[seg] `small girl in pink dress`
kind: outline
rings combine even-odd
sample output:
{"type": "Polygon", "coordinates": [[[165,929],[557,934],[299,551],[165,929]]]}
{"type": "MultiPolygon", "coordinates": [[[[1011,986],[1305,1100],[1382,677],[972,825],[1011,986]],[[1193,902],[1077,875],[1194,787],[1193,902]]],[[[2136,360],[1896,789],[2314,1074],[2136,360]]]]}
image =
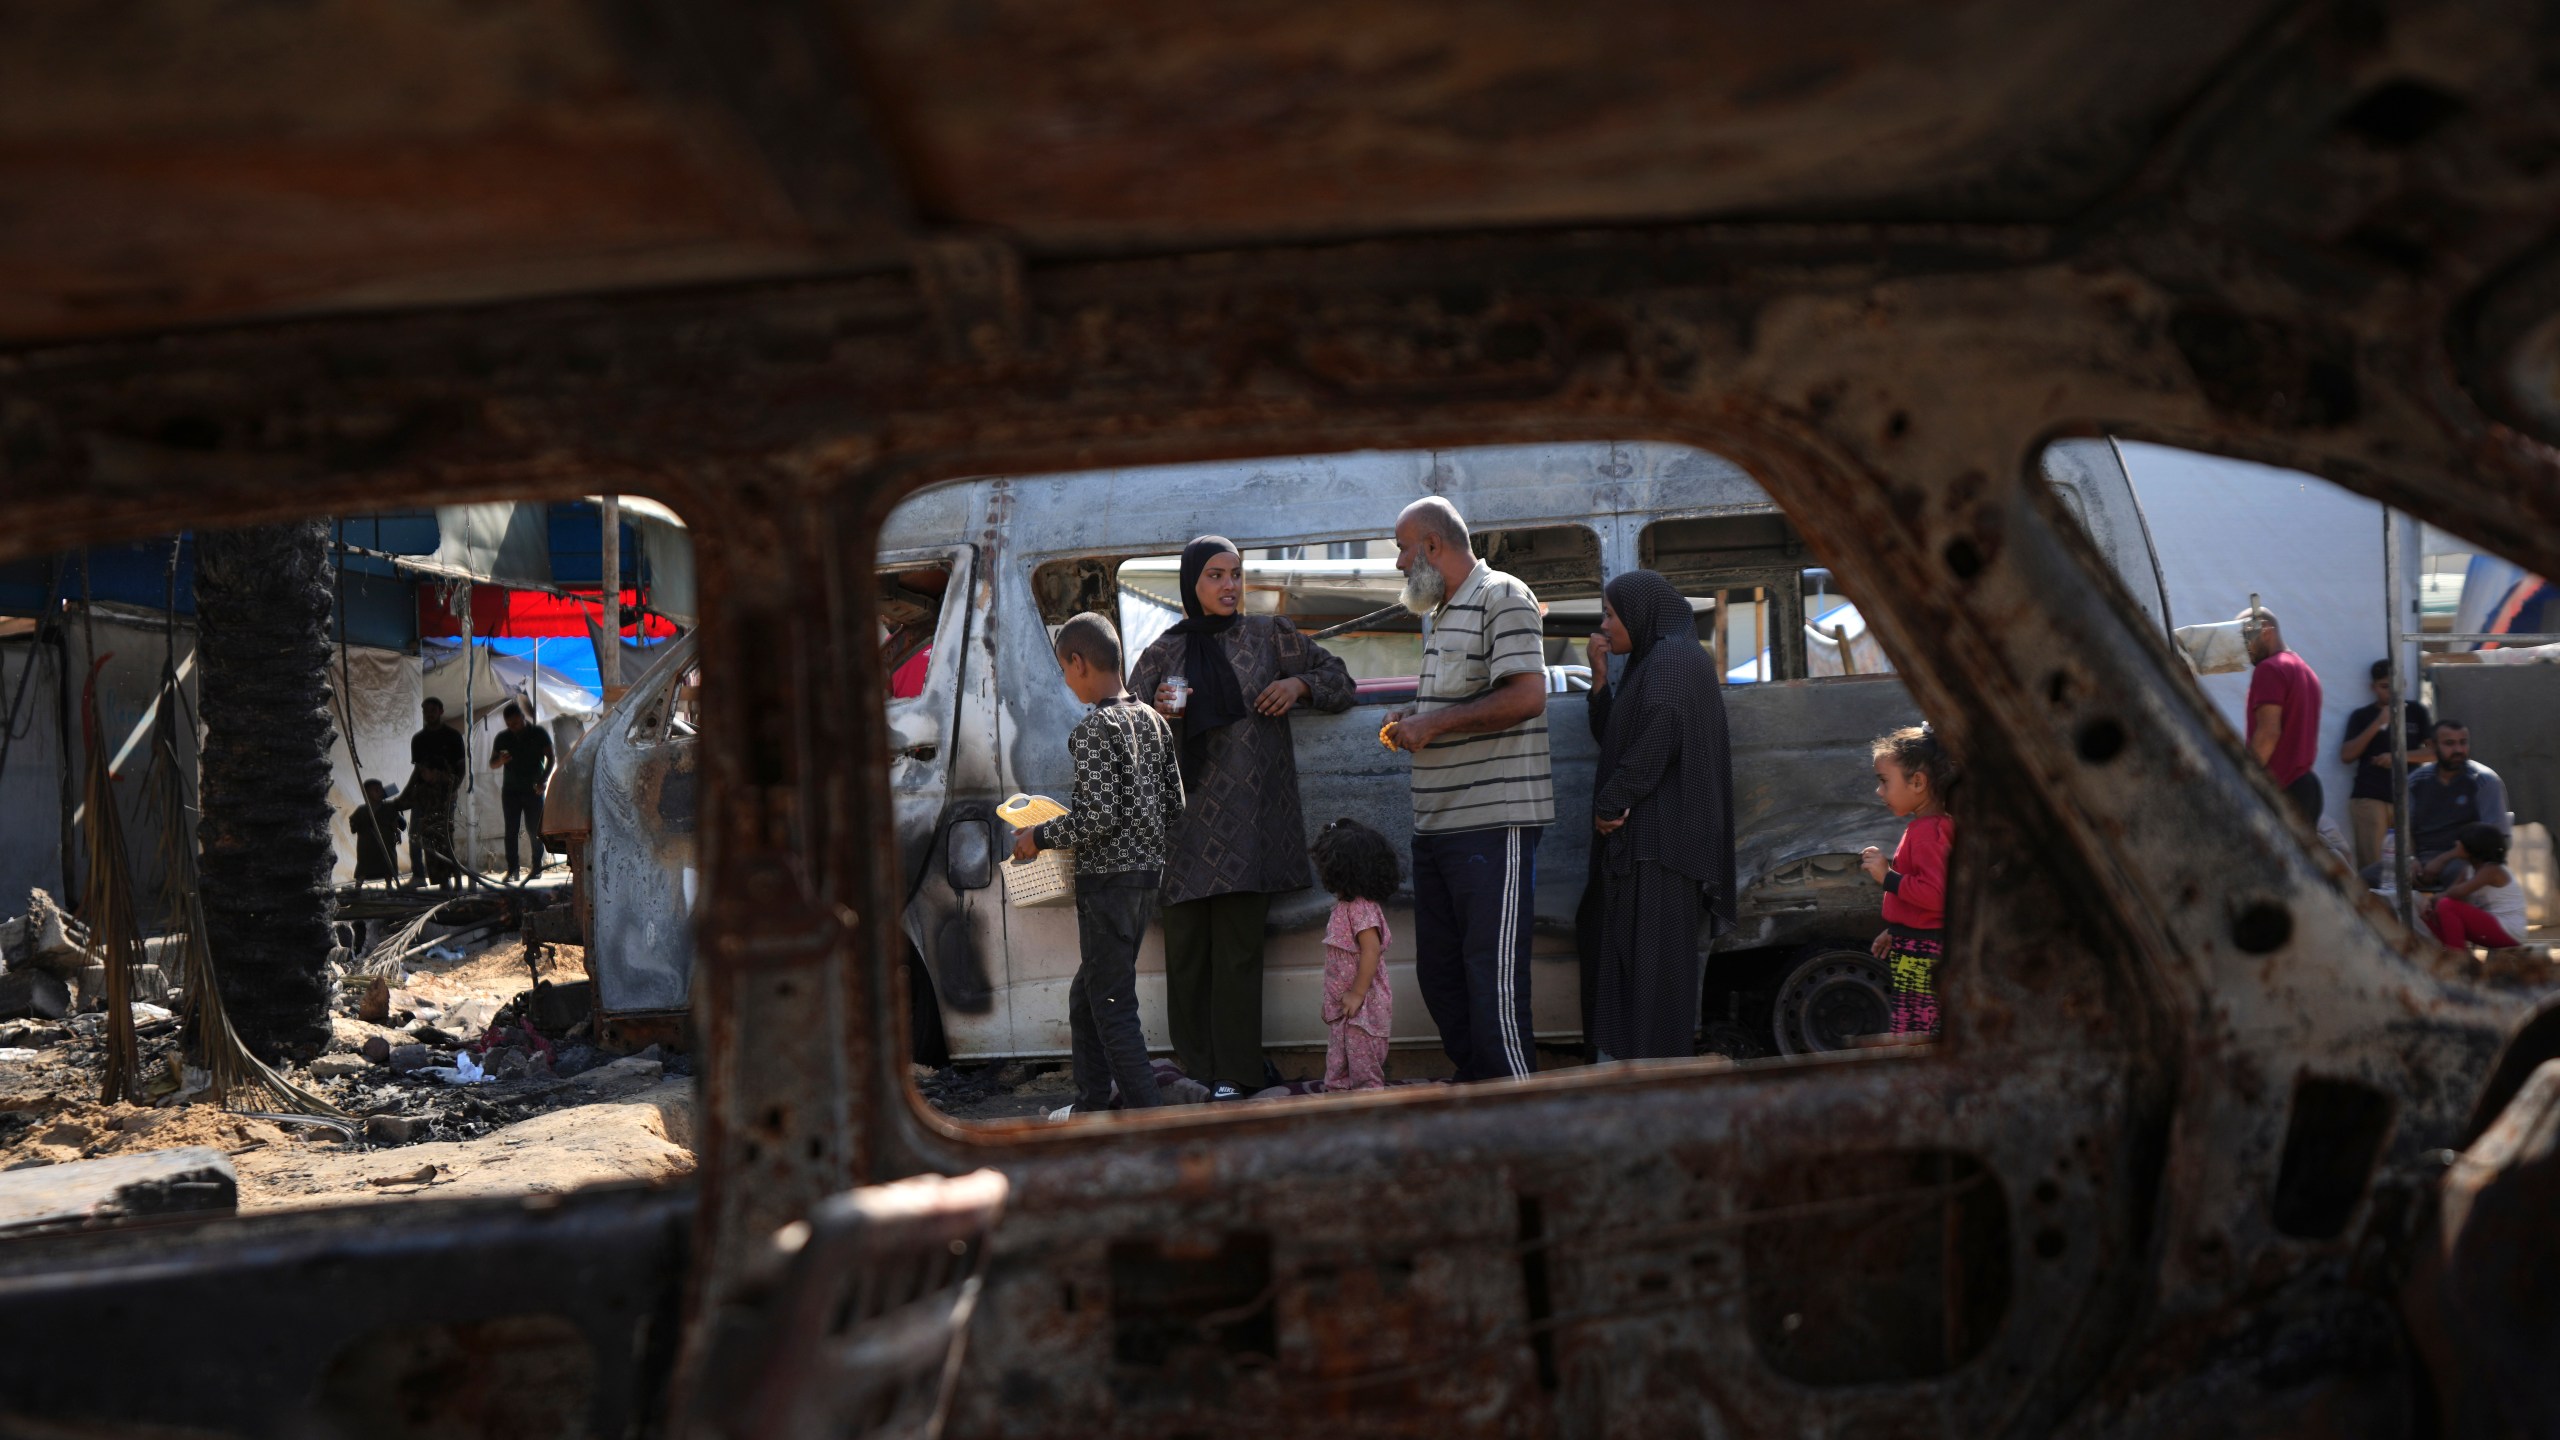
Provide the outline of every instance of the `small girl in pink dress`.
{"type": "Polygon", "coordinates": [[[1323,1017],[1330,1028],[1324,1086],[1325,1091],[1383,1088],[1393,1017],[1392,988],[1382,969],[1383,950],[1391,937],[1382,908],[1400,888],[1400,866],[1393,846],[1376,831],[1347,818],[1328,823],[1310,849],[1319,880],[1336,899],[1327,924],[1323,1017]]]}

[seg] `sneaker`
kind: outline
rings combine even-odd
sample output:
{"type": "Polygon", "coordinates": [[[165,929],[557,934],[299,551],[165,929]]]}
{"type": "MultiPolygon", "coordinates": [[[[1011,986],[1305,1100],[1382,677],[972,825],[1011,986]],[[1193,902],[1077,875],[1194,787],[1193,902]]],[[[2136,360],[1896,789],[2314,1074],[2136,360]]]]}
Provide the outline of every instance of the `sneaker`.
{"type": "Polygon", "coordinates": [[[1235,1101],[1245,1098],[1243,1093],[1237,1087],[1222,1083],[1215,1087],[1210,1096],[1212,1103],[1235,1101]]]}
{"type": "Polygon", "coordinates": [[[1076,1107],[1072,1104],[1060,1107],[1048,1113],[1047,1119],[1054,1122],[1069,1119],[1073,1114],[1076,1107]]]}

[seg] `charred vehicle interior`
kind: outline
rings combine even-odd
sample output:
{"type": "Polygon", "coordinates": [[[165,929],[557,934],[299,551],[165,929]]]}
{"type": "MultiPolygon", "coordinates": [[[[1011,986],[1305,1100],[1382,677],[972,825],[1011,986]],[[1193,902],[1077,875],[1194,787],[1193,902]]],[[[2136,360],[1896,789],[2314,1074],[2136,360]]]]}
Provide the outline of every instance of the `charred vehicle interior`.
{"type": "MultiPolygon", "coordinates": [[[[1291,4],[1173,12],[1019,3],[343,0],[245,7],[153,0],[0,16],[0,562],[169,531],[526,496],[649,495],[692,526],[701,620],[636,721],[580,742],[598,786],[659,816],[650,852],[588,859],[602,1004],[687,1024],[699,1057],[687,1181],[132,1224],[0,1240],[0,1431],[75,1435],[439,1434],[2501,1436],[2560,1427],[2552,1237],[2560,1047],[2547,962],[2454,953],[2403,926],[2316,837],[2201,694],[2116,526],[2053,453],[2118,437],[2291,468],[2408,513],[2543,576],[2560,569],[2560,12],[2544,0],[1521,6],[1291,4]],[[1629,563],[1668,575],[1707,620],[1736,714],[1825,695],[1887,696],[1964,755],[1941,1035],[1922,1045],[1819,1044],[1847,980],[1815,973],[1784,1015],[1846,838],[1764,861],[1760,969],[1726,983],[1730,1055],[1070,1123],[957,1124],[918,1096],[913,1058],[1034,993],[1001,968],[998,800],[1060,767],[1066,696],[1044,636],[1228,516],[1260,547],[1374,540],[1398,514],[1305,487],[1306,465],[1550,446],[1584,458],[1502,483],[1541,501],[1487,531],[1566,608],[1629,563]],[[1759,493],[1747,507],[1630,505],[1616,450],[1714,456],[1759,493]],[[1217,464],[1265,475],[1105,541],[1128,475],[1217,464]],[[1873,641],[1808,630],[1850,596],[1873,641]]],[[[1377,711],[1325,715],[1373,768],[1377,711]]]]}

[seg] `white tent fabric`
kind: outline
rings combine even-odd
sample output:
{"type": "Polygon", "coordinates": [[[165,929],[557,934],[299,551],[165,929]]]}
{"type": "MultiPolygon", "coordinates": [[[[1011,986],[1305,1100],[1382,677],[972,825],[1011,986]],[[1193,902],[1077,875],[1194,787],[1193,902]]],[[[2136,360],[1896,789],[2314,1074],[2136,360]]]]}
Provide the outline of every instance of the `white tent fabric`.
{"type": "Polygon", "coordinates": [[[25,909],[27,890],[42,887],[58,899],[67,898],[62,873],[63,846],[59,818],[66,758],[63,750],[61,672],[51,649],[22,639],[0,645],[0,723],[12,719],[7,709],[13,699],[21,705],[10,732],[5,768],[0,768],[0,812],[10,823],[0,826],[0,906],[13,915],[25,909]]]}
{"type": "Polygon", "coordinates": [[[1124,585],[1120,593],[1119,619],[1125,667],[1134,669],[1140,656],[1171,627],[1182,620],[1184,613],[1178,605],[1134,586],[1124,585]]]}
{"type": "Polygon", "coordinates": [[[436,507],[439,546],[426,565],[439,573],[507,586],[547,588],[552,584],[547,506],[539,504],[502,503],[436,507]]]}
{"type": "MultiPolygon", "coordinates": [[[[562,716],[586,719],[601,709],[600,701],[583,687],[546,666],[537,669],[530,657],[500,654],[483,645],[473,644],[467,674],[459,642],[429,640],[422,644],[423,681],[419,699],[434,698],[443,703],[449,720],[459,720],[468,708],[475,720],[513,700],[526,706],[530,716],[545,721],[562,716]]],[[[555,643],[567,647],[579,642],[564,637],[555,643]]]]}
{"type": "Polygon", "coordinates": [[[1832,599],[1808,618],[1806,630],[1807,674],[1812,677],[1889,674],[1893,671],[1892,663],[1854,604],[1832,599]],[[1830,633],[1835,629],[1846,632],[1848,664],[1844,664],[1841,645],[1830,633]]]}
{"type": "MultiPolygon", "coordinates": [[[[90,675],[90,638],[105,666],[97,672],[97,703],[104,745],[123,820],[138,914],[146,930],[157,932],[166,914],[153,752],[170,637],[160,621],[101,608],[85,622],[74,609],[65,631],[68,682],[50,657],[39,661],[0,782],[0,814],[10,818],[0,835],[0,906],[10,914],[24,907],[28,888],[41,886],[66,904],[77,904],[84,882],[86,748],[80,736],[83,691],[90,675]],[[63,874],[62,815],[66,779],[74,829],[72,874],[63,874]],[[67,755],[59,727],[66,716],[71,730],[67,755]]],[[[193,623],[181,620],[175,634],[177,670],[192,715],[197,686],[193,623]]],[[[30,651],[24,641],[0,647],[0,678],[7,686],[0,708],[16,695],[30,651]]],[[[183,722],[178,728],[179,766],[192,804],[197,760],[197,730],[183,722]]]]}

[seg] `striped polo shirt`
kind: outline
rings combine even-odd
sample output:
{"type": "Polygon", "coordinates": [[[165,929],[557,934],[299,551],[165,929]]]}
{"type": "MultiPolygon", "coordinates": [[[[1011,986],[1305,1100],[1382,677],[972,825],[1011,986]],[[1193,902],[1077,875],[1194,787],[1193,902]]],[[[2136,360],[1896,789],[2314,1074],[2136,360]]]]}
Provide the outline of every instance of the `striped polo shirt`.
{"type": "MultiPolygon", "coordinates": [[[[1542,714],[1500,732],[1448,734],[1412,756],[1412,796],[1416,832],[1428,834],[1553,824],[1555,814],[1546,716],[1542,714]]],[[[1533,591],[1516,577],[1495,571],[1480,558],[1469,576],[1434,613],[1421,664],[1415,709],[1420,714],[1477,698],[1511,675],[1544,674],[1543,622],[1533,591]]]]}

